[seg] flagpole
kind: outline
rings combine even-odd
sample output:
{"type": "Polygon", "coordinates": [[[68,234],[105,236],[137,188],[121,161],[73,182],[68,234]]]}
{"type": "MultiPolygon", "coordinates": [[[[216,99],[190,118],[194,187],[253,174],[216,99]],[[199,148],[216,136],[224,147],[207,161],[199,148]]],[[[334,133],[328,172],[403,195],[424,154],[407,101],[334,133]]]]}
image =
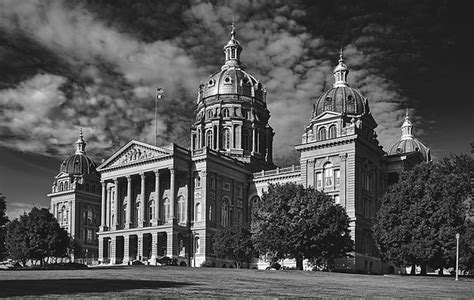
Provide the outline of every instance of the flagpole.
{"type": "Polygon", "coordinates": [[[159,100],[162,96],[162,95],[164,92],[163,88],[161,88],[157,87],[156,89],[155,106],[155,146],[157,146],[157,137],[158,131],[157,116],[158,118],[157,112],[157,108],[158,98],[159,100]]]}

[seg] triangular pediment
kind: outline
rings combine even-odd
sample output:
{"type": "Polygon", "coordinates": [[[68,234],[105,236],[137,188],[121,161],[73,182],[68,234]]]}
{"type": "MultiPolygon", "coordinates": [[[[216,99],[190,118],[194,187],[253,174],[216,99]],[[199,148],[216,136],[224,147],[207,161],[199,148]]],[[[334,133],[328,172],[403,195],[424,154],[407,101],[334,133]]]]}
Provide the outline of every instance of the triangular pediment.
{"type": "Polygon", "coordinates": [[[144,143],[132,140],[116,152],[108,159],[101,164],[98,168],[99,171],[112,167],[114,167],[131,164],[138,162],[154,159],[161,157],[168,156],[173,153],[173,150],[151,145],[144,143]]]}
{"type": "Polygon", "coordinates": [[[329,111],[325,111],[314,118],[314,120],[319,120],[328,119],[341,116],[341,114],[336,112],[329,111]]]}

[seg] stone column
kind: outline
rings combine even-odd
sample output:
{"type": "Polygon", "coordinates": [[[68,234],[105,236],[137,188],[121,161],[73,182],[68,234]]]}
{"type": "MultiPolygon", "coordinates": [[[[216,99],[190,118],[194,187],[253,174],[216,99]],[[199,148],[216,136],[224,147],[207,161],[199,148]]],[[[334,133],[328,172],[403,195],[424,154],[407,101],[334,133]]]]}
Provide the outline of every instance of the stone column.
{"type": "Polygon", "coordinates": [[[112,198],[111,200],[111,187],[107,188],[107,192],[106,207],[105,206],[106,212],[106,226],[109,226],[107,227],[112,228],[112,224],[110,224],[110,214],[111,214],[110,210],[112,198]]]}
{"type": "Polygon", "coordinates": [[[124,236],[124,251],[123,260],[123,264],[128,264],[130,260],[130,246],[129,239],[130,241],[130,237],[128,234],[124,236]]]}
{"type": "Polygon", "coordinates": [[[69,204],[69,221],[68,226],[69,224],[70,233],[71,237],[75,238],[75,210],[73,201],[70,201],[69,204]]]}
{"type": "Polygon", "coordinates": [[[153,220],[153,224],[156,226],[159,225],[160,215],[160,175],[159,170],[156,170],[155,173],[155,216],[155,220],[153,220]]]}
{"type": "Polygon", "coordinates": [[[119,203],[118,199],[119,189],[119,183],[118,178],[115,178],[114,181],[115,186],[114,201],[114,213],[113,226],[115,230],[118,230],[119,228],[119,203]]]}
{"type": "Polygon", "coordinates": [[[99,237],[98,246],[98,260],[100,264],[102,264],[104,260],[104,247],[105,239],[103,237],[99,237]]]}
{"type": "Polygon", "coordinates": [[[315,180],[314,175],[315,177],[315,171],[314,167],[315,163],[314,159],[309,161],[308,160],[307,174],[307,178],[306,187],[314,187],[315,185],[315,180]]]}
{"type": "Polygon", "coordinates": [[[175,169],[171,168],[169,169],[170,173],[170,213],[169,220],[167,220],[171,223],[174,223],[175,215],[175,173],[175,169]]]}
{"type": "Polygon", "coordinates": [[[117,262],[117,258],[116,253],[117,255],[117,248],[116,250],[117,244],[117,237],[115,236],[113,237],[111,237],[110,250],[109,248],[110,254],[110,264],[116,264],[117,262]]]}
{"type": "Polygon", "coordinates": [[[339,155],[340,159],[340,204],[344,207],[346,208],[347,203],[346,186],[347,181],[346,168],[347,153],[343,153],[339,155]]]}
{"type": "Polygon", "coordinates": [[[191,202],[191,198],[190,194],[191,188],[190,189],[191,183],[191,175],[192,174],[188,173],[186,175],[186,194],[185,203],[186,207],[185,211],[186,215],[185,216],[185,220],[186,224],[190,224],[189,223],[192,219],[194,208],[191,202]]]}
{"type": "Polygon", "coordinates": [[[158,256],[158,233],[156,232],[154,232],[151,234],[152,238],[152,251],[150,260],[150,264],[155,265],[156,265],[156,260],[158,256]]]}
{"type": "Polygon", "coordinates": [[[131,227],[131,223],[132,201],[132,181],[131,176],[127,176],[127,198],[126,217],[126,224],[124,224],[125,229],[126,228],[130,228],[131,227]]]}
{"type": "Polygon", "coordinates": [[[143,234],[139,233],[137,235],[137,250],[136,259],[138,260],[142,260],[143,256],[143,234]]]}
{"type": "Polygon", "coordinates": [[[254,127],[252,127],[252,154],[256,152],[256,128],[254,127]]]}
{"type": "Polygon", "coordinates": [[[100,231],[105,231],[106,229],[106,199],[107,197],[106,182],[104,181],[101,182],[102,187],[101,212],[101,224],[100,231]]]}
{"type": "Polygon", "coordinates": [[[177,246],[178,240],[177,242],[178,233],[175,231],[171,229],[171,230],[167,232],[167,256],[172,258],[177,256],[177,252],[178,244],[177,246]]]}
{"type": "Polygon", "coordinates": [[[146,216],[146,201],[145,188],[146,178],[144,173],[142,173],[140,174],[141,178],[141,187],[140,206],[140,213],[141,215],[139,217],[139,227],[143,227],[146,226],[147,221],[146,216]]]}

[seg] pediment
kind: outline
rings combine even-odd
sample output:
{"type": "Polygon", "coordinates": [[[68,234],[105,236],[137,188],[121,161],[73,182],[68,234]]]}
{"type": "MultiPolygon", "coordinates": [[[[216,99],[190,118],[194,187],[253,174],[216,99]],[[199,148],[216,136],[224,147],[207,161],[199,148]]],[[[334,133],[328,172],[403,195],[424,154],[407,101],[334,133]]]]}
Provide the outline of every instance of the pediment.
{"type": "Polygon", "coordinates": [[[113,155],[97,168],[101,170],[111,167],[115,167],[134,163],[148,160],[165,156],[172,154],[172,150],[167,149],[132,140],[131,142],[130,142],[120,149],[113,155]]]}
{"type": "Polygon", "coordinates": [[[325,111],[314,118],[314,120],[321,120],[328,119],[341,116],[341,114],[336,112],[329,111],[325,111]]]}

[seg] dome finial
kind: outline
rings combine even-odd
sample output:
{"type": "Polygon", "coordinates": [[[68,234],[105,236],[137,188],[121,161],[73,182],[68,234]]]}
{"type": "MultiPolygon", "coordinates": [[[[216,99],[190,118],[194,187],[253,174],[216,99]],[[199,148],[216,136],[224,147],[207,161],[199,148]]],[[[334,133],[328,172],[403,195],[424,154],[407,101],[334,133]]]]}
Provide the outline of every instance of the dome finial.
{"type": "Polygon", "coordinates": [[[242,50],[242,49],[238,41],[235,39],[236,31],[236,30],[234,19],[234,17],[232,23],[230,27],[231,31],[231,36],[229,41],[225,47],[224,46],[225,59],[225,63],[222,67],[222,69],[226,69],[230,67],[241,67],[240,62],[240,54],[242,50]]]}
{"type": "Polygon", "coordinates": [[[85,154],[85,150],[86,144],[87,144],[83,138],[83,134],[82,127],[80,129],[79,139],[75,142],[76,146],[76,154],[85,154]]]}
{"type": "Polygon", "coordinates": [[[347,80],[347,76],[349,72],[348,68],[347,67],[344,62],[343,53],[343,48],[341,44],[341,46],[339,54],[339,57],[338,64],[334,70],[335,82],[333,85],[335,87],[348,86],[347,80]]]}

